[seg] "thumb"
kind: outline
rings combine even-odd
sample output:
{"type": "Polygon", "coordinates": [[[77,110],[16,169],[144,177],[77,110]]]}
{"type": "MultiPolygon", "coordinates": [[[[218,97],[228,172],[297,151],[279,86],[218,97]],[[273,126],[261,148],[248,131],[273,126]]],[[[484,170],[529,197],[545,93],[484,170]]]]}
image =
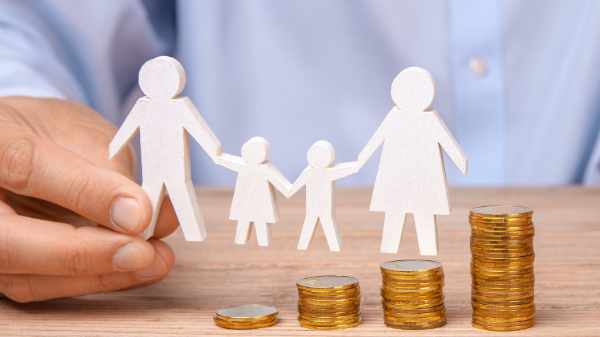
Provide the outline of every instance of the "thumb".
{"type": "Polygon", "coordinates": [[[139,185],[120,174],[108,169],[98,167],[78,155],[52,143],[43,141],[33,135],[21,135],[0,135],[0,187],[18,194],[43,199],[69,209],[101,225],[120,232],[131,234],[140,233],[150,222],[151,206],[147,196],[139,185]]]}

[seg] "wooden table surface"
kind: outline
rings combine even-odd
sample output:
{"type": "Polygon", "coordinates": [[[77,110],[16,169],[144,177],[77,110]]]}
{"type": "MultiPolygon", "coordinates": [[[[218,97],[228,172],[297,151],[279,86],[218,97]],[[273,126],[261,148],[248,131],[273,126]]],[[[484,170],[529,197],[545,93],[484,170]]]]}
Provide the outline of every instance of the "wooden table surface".
{"type": "Polygon", "coordinates": [[[523,204],[534,208],[535,228],[537,325],[533,328],[511,334],[526,336],[600,336],[600,190],[576,188],[547,188],[543,189],[457,189],[450,191],[454,214],[439,218],[440,256],[446,276],[445,289],[448,323],[444,328],[413,332],[387,328],[383,322],[379,291],[380,281],[379,264],[387,260],[418,257],[412,219],[406,227],[398,255],[378,254],[383,215],[368,212],[370,191],[339,189],[337,193],[337,213],[343,239],[341,253],[333,253],[328,251],[320,228],[307,251],[297,251],[295,247],[304,213],[303,195],[298,195],[289,200],[280,200],[281,221],[272,227],[272,242],[269,248],[257,248],[254,235],[247,246],[233,245],[234,223],[227,219],[231,192],[222,190],[200,190],[200,200],[206,213],[209,237],[204,243],[185,243],[179,234],[166,240],[173,246],[177,256],[176,268],[164,282],[150,287],[123,292],[19,306],[6,300],[0,302],[0,336],[206,336],[211,335],[326,336],[381,336],[396,335],[447,336],[474,336],[495,334],[471,328],[468,210],[472,207],[492,203],[523,204]],[[358,278],[363,292],[363,324],[356,328],[339,331],[317,332],[301,328],[296,319],[296,280],[302,277],[321,274],[353,275],[358,278]],[[280,311],[280,323],[273,327],[259,330],[233,331],[217,328],[212,321],[212,315],[218,308],[246,303],[259,303],[277,306],[280,311]]]}

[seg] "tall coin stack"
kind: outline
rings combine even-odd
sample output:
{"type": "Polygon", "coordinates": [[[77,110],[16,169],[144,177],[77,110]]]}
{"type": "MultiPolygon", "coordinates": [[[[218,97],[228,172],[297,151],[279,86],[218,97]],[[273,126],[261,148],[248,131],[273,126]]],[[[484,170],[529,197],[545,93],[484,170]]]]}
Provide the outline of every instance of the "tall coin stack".
{"type": "Polygon", "coordinates": [[[528,208],[519,206],[481,206],[470,211],[472,261],[471,265],[472,277],[472,288],[473,326],[482,329],[497,331],[512,331],[525,329],[533,326],[535,313],[534,296],[534,251],[533,247],[534,227],[532,220],[533,211],[528,208]]]}
{"type": "Polygon", "coordinates": [[[300,279],[297,284],[299,299],[298,307],[299,315],[298,319],[301,326],[311,329],[340,329],[353,327],[359,325],[361,320],[360,315],[360,301],[361,303],[359,282],[356,278],[347,276],[317,276],[300,279]]]}
{"type": "Polygon", "coordinates": [[[381,292],[385,324],[390,327],[402,329],[419,330],[440,327],[446,324],[446,313],[443,294],[444,276],[442,267],[439,262],[427,260],[397,260],[381,264],[382,282],[381,292]]]}

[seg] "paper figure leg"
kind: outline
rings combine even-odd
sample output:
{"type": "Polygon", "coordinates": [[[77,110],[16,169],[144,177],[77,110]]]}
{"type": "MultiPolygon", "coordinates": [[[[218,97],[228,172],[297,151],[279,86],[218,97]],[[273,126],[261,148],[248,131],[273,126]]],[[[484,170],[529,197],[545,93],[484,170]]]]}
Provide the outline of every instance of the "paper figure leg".
{"type": "Polygon", "coordinates": [[[250,221],[240,220],[237,225],[236,230],[235,239],[235,243],[241,245],[246,244],[249,238],[250,221]]]}
{"type": "Polygon", "coordinates": [[[438,254],[437,227],[435,217],[435,215],[414,214],[418,242],[420,254],[425,255],[434,256],[438,254]]]}
{"type": "Polygon", "coordinates": [[[270,239],[270,234],[269,229],[267,223],[263,222],[254,222],[254,226],[255,228],[257,241],[259,246],[265,247],[269,245],[270,239]]]}
{"type": "Polygon", "coordinates": [[[320,220],[330,251],[340,252],[341,238],[339,234],[339,230],[337,226],[330,215],[325,217],[321,217],[320,220]]]}
{"type": "Polygon", "coordinates": [[[405,213],[400,213],[386,212],[384,222],[383,232],[380,250],[383,253],[389,253],[393,254],[397,253],[401,239],[405,217],[405,213]]]}
{"type": "Polygon", "coordinates": [[[196,193],[191,181],[182,182],[168,183],[167,182],[166,187],[174,208],[186,241],[203,241],[207,235],[203,217],[200,211],[197,201],[196,193]]]}
{"type": "Polygon", "coordinates": [[[158,217],[164,198],[164,183],[157,184],[143,183],[142,187],[146,193],[151,203],[152,209],[152,215],[151,222],[145,230],[142,237],[146,240],[150,239],[154,234],[158,217]]]}
{"type": "Polygon", "coordinates": [[[307,249],[315,230],[317,222],[318,217],[313,215],[307,214],[304,222],[302,228],[301,234],[298,242],[297,249],[300,250],[305,250],[307,249]]]}

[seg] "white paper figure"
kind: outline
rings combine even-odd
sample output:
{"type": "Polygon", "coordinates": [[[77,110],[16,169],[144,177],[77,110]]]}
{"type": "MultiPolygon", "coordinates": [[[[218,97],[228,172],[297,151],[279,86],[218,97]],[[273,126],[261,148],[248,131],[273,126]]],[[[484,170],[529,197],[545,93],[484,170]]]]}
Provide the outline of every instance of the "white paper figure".
{"type": "Polygon", "coordinates": [[[188,97],[177,97],[183,91],[186,81],[185,71],[180,63],[172,57],[160,56],[146,62],[139,71],[139,85],[145,96],[137,101],[109,146],[110,159],[123,148],[139,129],[140,139],[143,188],[149,196],[153,209],[152,222],[144,233],[146,238],[153,236],[159,211],[164,198],[165,188],[169,195],[184,235],[187,241],[203,241],[206,236],[204,221],[197,202],[195,190],[190,175],[190,165],[188,153],[188,134],[192,136],[213,159],[221,153],[221,144],[188,97]]]}
{"type": "Polygon", "coordinates": [[[308,165],[294,183],[288,196],[295,193],[304,186],[306,186],[306,214],[297,248],[301,250],[307,249],[315,230],[318,220],[321,223],[330,251],[340,251],[341,240],[335,220],[333,196],[334,185],[334,181],[355,173],[358,171],[358,163],[354,162],[344,163],[333,166],[335,159],[335,152],[333,146],[328,141],[320,140],[312,145],[307,154],[308,165]]]}
{"type": "Polygon", "coordinates": [[[278,221],[278,211],[272,185],[282,193],[287,194],[291,187],[291,183],[269,162],[269,144],[263,137],[253,137],[242,146],[241,157],[225,154],[216,157],[216,163],[238,173],[230,213],[230,219],[238,221],[236,231],[235,244],[245,244],[249,236],[251,223],[254,224],[257,240],[259,246],[268,246],[270,241],[270,232],[267,226],[278,221]]]}
{"type": "Polygon", "coordinates": [[[381,247],[381,253],[396,253],[399,246],[406,213],[413,213],[421,255],[437,255],[438,248],[437,239],[436,214],[450,214],[445,172],[441,149],[445,150],[450,158],[465,175],[467,170],[467,157],[436,111],[426,111],[434,98],[434,83],[428,71],[417,67],[410,67],[399,73],[393,81],[391,89],[391,95],[395,105],[389,113],[358,157],[361,166],[370,158],[379,146],[383,147],[370,207],[371,211],[386,212],[381,247]]]}

